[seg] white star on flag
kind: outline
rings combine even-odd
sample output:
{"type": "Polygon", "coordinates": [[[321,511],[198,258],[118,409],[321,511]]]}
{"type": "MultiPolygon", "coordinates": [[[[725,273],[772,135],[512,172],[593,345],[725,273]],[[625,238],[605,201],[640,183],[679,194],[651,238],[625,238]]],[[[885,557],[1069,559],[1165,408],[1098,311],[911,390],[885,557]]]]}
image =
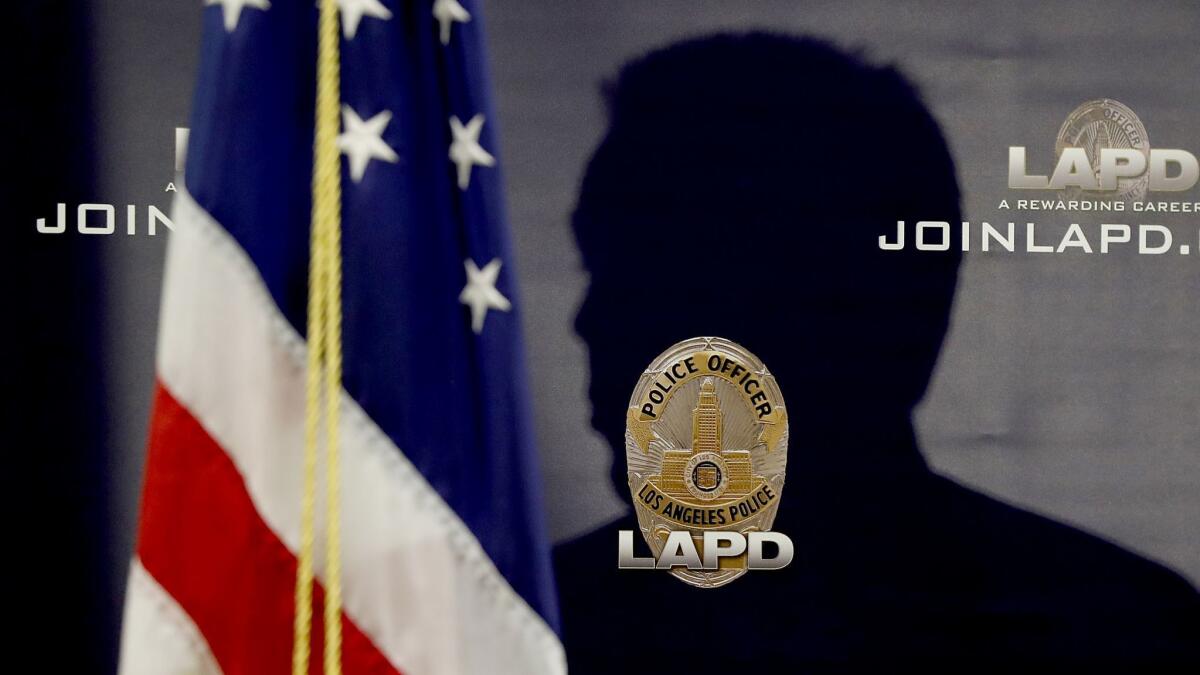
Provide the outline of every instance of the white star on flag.
{"type": "Polygon", "coordinates": [[[456,116],[450,117],[450,123],[453,139],[449,152],[449,159],[457,165],[457,185],[462,190],[466,190],[469,185],[472,167],[476,164],[488,167],[494,166],[496,159],[479,145],[479,139],[484,122],[484,115],[477,114],[464,126],[456,116]]]}
{"type": "Polygon", "coordinates": [[[494,287],[503,262],[498,258],[493,258],[481,271],[474,262],[469,258],[464,261],[467,278],[467,283],[459,297],[460,302],[468,306],[471,312],[471,326],[474,333],[481,334],[488,309],[496,309],[502,311],[510,311],[511,302],[494,287]]]}
{"type": "Polygon", "coordinates": [[[269,10],[270,4],[268,0],[205,0],[205,6],[221,5],[223,13],[224,27],[227,32],[232,32],[236,29],[243,7],[249,7],[262,10],[269,10]]]}
{"type": "Polygon", "coordinates": [[[452,26],[454,22],[466,23],[470,21],[472,15],[456,0],[435,0],[432,11],[433,15],[439,23],[440,31],[440,40],[443,45],[448,45],[451,35],[452,26]]]}
{"type": "Polygon", "coordinates": [[[337,144],[342,153],[348,157],[351,177],[355,183],[360,182],[370,160],[377,159],[392,163],[397,162],[399,158],[393,149],[382,140],[381,135],[391,119],[392,113],[387,110],[382,111],[364,122],[350,106],[342,105],[344,132],[337,137],[337,144]]]}
{"type": "Polygon", "coordinates": [[[348,40],[353,39],[356,35],[357,29],[361,20],[364,15],[383,20],[388,20],[392,18],[392,13],[377,0],[337,0],[341,15],[344,38],[348,40]]]}

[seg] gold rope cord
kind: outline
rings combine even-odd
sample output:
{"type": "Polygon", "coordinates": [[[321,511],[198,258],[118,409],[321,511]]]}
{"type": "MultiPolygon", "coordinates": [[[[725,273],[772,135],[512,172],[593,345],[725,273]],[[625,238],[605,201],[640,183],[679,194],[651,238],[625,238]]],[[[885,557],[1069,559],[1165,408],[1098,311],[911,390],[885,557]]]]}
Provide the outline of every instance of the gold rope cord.
{"type": "Polygon", "coordinates": [[[318,448],[320,433],[322,391],[325,399],[324,419],[326,435],[326,551],[324,625],[325,632],[324,675],[341,675],[341,605],[339,408],[342,367],[341,340],[341,165],[336,140],[339,131],[340,67],[337,0],[321,0],[318,30],[318,51],[307,331],[308,343],[306,386],[305,442],[300,544],[296,578],[292,675],[308,675],[311,650],[314,527],[318,448]]]}

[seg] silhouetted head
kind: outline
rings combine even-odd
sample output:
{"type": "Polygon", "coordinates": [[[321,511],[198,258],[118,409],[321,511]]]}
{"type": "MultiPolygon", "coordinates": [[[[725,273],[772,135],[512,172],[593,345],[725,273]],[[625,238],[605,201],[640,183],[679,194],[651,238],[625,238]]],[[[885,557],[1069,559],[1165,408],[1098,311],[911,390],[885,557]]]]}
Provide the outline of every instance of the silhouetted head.
{"type": "Polygon", "coordinates": [[[960,220],[959,195],[953,164],[940,130],[909,83],[894,68],[869,65],[820,41],[764,34],[716,36],[672,45],[628,64],[609,91],[610,127],[588,166],[572,221],[591,283],[575,327],[590,349],[593,424],[615,448],[615,482],[624,483],[623,445],[625,410],[638,376],[657,354],[679,340],[705,334],[733,339],[759,356],[776,376],[789,409],[794,447],[808,434],[906,421],[926,388],[946,330],[960,254],[879,250],[878,236],[895,233],[897,220],[960,220]]]}

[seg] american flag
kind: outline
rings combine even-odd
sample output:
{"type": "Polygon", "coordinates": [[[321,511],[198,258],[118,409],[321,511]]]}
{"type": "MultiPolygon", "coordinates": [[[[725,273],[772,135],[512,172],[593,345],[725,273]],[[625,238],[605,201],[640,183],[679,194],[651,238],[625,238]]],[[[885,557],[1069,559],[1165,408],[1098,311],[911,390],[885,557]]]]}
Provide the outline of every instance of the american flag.
{"type": "MultiPolygon", "coordinates": [[[[342,281],[344,364],[341,397],[341,535],[343,666],[345,673],[553,673],[565,671],[542,519],[536,456],[532,447],[512,252],[508,242],[479,10],[468,0],[338,0],[341,27],[342,281]]],[[[174,206],[162,301],[155,396],[136,556],[131,566],[122,636],[121,673],[287,673],[291,671],[295,582],[300,529],[305,413],[306,305],[313,156],[317,9],[311,0],[205,0],[202,49],[184,181],[174,206]]],[[[325,565],[318,547],[315,561],[318,603],[325,565]]],[[[314,613],[314,651],[321,646],[320,610],[314,613]]]]}

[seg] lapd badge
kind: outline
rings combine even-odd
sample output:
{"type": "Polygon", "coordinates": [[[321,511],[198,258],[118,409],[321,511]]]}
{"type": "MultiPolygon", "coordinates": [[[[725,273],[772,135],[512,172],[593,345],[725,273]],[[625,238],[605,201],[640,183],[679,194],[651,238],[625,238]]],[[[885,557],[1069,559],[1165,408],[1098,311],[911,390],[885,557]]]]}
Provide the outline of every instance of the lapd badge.
{"type": "MultiPolygon", "coordinates": [[[[641,533],[658,559],[672,531],[688,531],[698,550],[702,549],[705,531],[751,533],[771,530],[784,484],[788,435],[787,413],[778,385],[764,364],[748,350],[729,340],[715,337],[697,337],[679,342],[658,356],[640,378],[628,405],[626,439],[628,477],[641,533]]],[[[701,570],[673,567],[670,573],[692,585],[711,589],[730,582],[746,572],[746,556],[721,559],[719,569],[701,570]]]]}
{"type": "MultiPolygon", "coordinates": [[[[1083,103],[1070,113],[1057,134],[1055,148],[1057,157],[1061,157],[1064,149],[1070,147],[1083,148],[1089,158],[1093,172],[1099,175],[1101,150],[1111,148],[1134,149],[1148,156],[1150,147],[1146,128],[1133,110],[1118,101],[1110,99],[1097,99],[1083,103]]],[[[1147,172],[1137,177],[1119,177],[1116,192],[1097,192],[1074,188],[1066,191],[1070,198],[1082,197],[1111,200],[1141,199],[1146,195],[1149,178],[1147,172]]]]}

